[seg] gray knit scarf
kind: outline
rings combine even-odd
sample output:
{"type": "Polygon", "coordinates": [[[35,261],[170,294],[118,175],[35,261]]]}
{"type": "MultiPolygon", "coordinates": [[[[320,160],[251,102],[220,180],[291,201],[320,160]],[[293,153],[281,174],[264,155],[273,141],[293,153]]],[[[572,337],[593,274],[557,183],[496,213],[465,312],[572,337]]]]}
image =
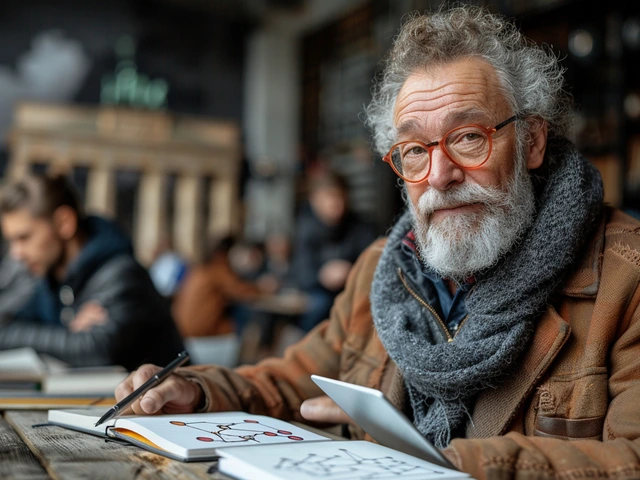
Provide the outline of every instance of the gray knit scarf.
{"type": "Polygon", "coordinates": [[[547,154],[547,179],[540,187],[536,218],[517,246],[489,271],[476,276],[477,283],[467,298],[468,318],[453,341],[448,344],[428,311],[409,293],[400,280],[397,266],[392,253],[412,227],[410,212],[405,213],[392,229],[375,273],[371,294],[371,308],[375,326],[382,343],[404,376],[417,428],[438,447],[445,447],[454,436],[462,435],[477,394],[487,388],[495,388],[507,376],[530,341],[536,320],[540,317],[550,296],[574,263],[596,226],[602,211],[603,190],[600,175],[596,168],[568,145],[556,148],[556,155],[547,154]]]}

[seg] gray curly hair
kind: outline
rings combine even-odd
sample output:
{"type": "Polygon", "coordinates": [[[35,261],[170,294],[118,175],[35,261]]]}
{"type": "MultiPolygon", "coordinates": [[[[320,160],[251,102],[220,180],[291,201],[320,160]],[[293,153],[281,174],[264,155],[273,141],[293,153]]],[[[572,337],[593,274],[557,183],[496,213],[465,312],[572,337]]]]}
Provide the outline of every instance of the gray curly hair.
{"type": "MultiPolygon", "coordinates": [[[[448,10],[426,15],[413,15],[402,27],[387,58],[382,76],[374,87],[372,100],[365,110],[365,122],[372,132],[374,146],[381,155],[386,154],[396,138],[396,133],[393,123],[393,111],[398,93],[407,78],[414,72],[467,57],[482,58],[495,68],[504,93],[514,112],[545,120],[548,124],[549,138],[566,136],[570,122],[571,98],[564,90],[564,69],[551,51],[535,44],[522,35],[510,21],[481,7],[462,5],[448,10]]],[[[526,123],[522,122],[520,129],[528,129],[526,123]]]]}

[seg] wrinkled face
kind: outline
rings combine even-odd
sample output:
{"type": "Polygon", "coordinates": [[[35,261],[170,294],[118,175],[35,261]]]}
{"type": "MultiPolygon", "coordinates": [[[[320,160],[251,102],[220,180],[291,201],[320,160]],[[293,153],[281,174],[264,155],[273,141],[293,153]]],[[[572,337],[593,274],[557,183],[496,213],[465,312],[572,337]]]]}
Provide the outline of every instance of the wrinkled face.
{"type": "Polygon", "coordinates": [[[328,225],[337,225],[345,215],[347,207],[347,199],[346,194],[342,189],[335,187],[324,187],[317,190],[311,195],[310,200],[311,205],[315,213],[322,221],[328,225]]]}
{"type": "Polygon", "coordinates": [[[25,264],[28,269],[35,275],[44,276],[56,265],[60,262],[63,255],[64,242],[57,233],[52,221],[44,218],[34,217],[27,209],[22,209],[12,212],[3,214],[1,221],[3,235],[10,247],[10,253],[17,260],[25,264]]]}
{"type": "MultiPolygon", "coordinates": [[[[533,191],[527,168],[536,168],[542,160],[542,156],[533,158],[525,147],[517,152],[515,122],[497,131],[493,136],[493,149],[489,160],[478,169],[463,169],[448,159],[439,147],[433,150],[431,172],[423,182],[405,184],[414,220],[414,231],[423,261],[442,276],[460,281],[477,272],[493,265],[511,248],[531,223],[535,210],[533,191]]],[[[470,58],[461,60],[411,75],[400,90],[395,106],[394,119],[398,135],[396,141],[419,140],[425,143],[439,141],[450,129],[471,124],[492,127],[515,115],[503,95],[494,68],[482,60],[470,58]]]]}
{"type": "MultiPolygon", "coordinates": [[[[469,124],[477,124],[491,128],[514,114],[501,92],[500,84],[493,68],[482,60],[472,58],[457,61],[437,67],[432,71],[415,73],[408,78],[399,93],[394,112],[394,123],[398,133],[397,142],[408,140],[420,140],[426,143],[440,140],[444,134],[453,128],[469,124]]],[[[498,131],[493,137],[493,151],[487,163],[477,170],[463,170],[448,159],[439,147],[434,150],[430,175],[424,182],[406,185],[412,204],[429,188],[445,191],[465,182],[485,186],[500,187],[505,185],[513,173],[515,150],[514,123],[498,131]]],[[[478,206],[468,205],[458,208],[434,213],[434,219],[448,215],[458,215],[477,210],[478,206]]]]}

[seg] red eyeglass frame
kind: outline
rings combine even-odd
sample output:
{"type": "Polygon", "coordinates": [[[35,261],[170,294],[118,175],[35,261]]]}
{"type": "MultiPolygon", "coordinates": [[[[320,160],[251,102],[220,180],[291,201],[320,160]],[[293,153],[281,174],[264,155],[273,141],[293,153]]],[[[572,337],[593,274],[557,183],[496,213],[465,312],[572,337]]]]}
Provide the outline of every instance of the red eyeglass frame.
{"type": "Polygon", "coordinates": [[[453,128],[443,135],[441,139],[427,144],[417,140],[411,140],[395,143],[386,155],[382,158],[384,162],[388,163],[395,173],[406,182],[411,183],[419,183],[425,180],[429,176],[431,168],[431,161],[429,167],[425,176],[418,180],[411,180],[404,177],[395,167],[391,158],[392,152],[399,146],[411,143],[419,144],[427,150],[431,159],[433,149],[439,146],[448,159],[457,166],[466,170],[474,170],[480,168],[487,162],[490,157],[492,152],[493,142],[492,136],[500,129],[513,122],[523,118],[521,115],[515,115],[493,127],[486,127],[476,124],[471,124],[453,128]],[[458,130],[470,127],[476,127],[484,131],[487,135],[489,139],[489,148],[487,156],[480,164],[470,167],[464,166],[455,161],[446,149],[445,143],[443,141],[452,133],[458,130]]]}

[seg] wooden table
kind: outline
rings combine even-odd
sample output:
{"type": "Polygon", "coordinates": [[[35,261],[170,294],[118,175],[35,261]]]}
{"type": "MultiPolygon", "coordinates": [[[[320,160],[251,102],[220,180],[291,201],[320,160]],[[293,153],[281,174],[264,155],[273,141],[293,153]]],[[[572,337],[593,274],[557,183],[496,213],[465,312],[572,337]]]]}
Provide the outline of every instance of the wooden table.
{"type": "Polygon", "coordinates": [[[47,423],[47,411],[5,411],[0,420],[0,479],[8,478],[24,480],[47,479],[112,479],[116,480],[139,479],[203,479],[212,480],[230,478],[218,473],[208,473],[214,462],[183,463],[154,454],[133,446],[122,445],[99,437],[81,433],[55,426],[32,426],[47,423]]]}
{"type": "Polygon", "coordinates": [[[290,290],[276,294],[263,296],[261,299],[245,304],[255,311],[271,314],[286,316],[296,316],[304,314],[308,310],[309,300],[308,296],[303,292],[295,290],[290,290]]]}

